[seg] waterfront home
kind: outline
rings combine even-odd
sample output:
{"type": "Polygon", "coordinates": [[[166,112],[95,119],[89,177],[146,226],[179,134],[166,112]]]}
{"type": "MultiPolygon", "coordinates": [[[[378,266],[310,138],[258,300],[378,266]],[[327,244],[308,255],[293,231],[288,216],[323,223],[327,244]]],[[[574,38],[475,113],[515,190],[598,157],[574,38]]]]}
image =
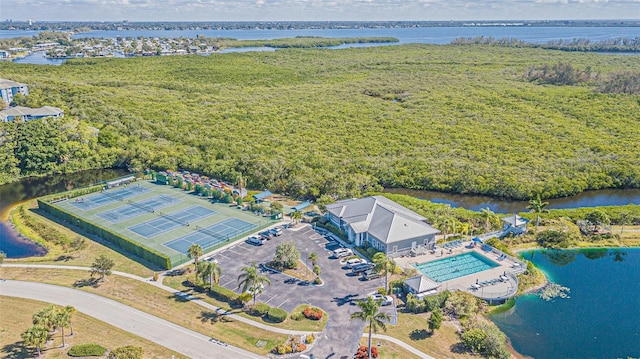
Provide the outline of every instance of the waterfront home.
{"type": "Polygon", "coordinates": [[[46,106],[39,108],[31,108],[19,106],[10,107],[0,111],[0,121],[5,122],[12,122],[18,117],[19,117],[26,121],[43,118],[52,117],[63,117],[64,113],[62,109],[56,107],[46,106]]]}
{"type": "Polygon", "coordinates": [[[513,215],[502,218],[503,226],[503,236],[512,233],[517,236],[518,235],[526,233],[527,227],[529,220],[519,216],[517,214],[513,214],[513,215]]]}
{"type": "Polygon", "coordinates": [[[328,212],[326,216],[329,221],[345,232],[350,242],[358,246],[375,248],[390,256],[398,256],[408,254],[412,249],[416,250],[420,247],[427,249],[434,249],[436,240],[435,236],[439,231],[426,222],[424,217],[382,196],[374,196],[358,199],[342,200],[326,206],[328,212]]]}

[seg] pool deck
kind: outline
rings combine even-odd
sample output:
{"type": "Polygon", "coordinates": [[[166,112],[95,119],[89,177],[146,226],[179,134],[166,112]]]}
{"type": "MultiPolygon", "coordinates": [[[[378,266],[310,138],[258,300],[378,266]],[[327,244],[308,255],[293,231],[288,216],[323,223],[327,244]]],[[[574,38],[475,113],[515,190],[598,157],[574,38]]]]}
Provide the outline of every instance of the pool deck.
{"type": "Polygon", "coordinates": [[[439,248],[433,254],[429,251],[413,257],[407,256],[405,257],[395,258],[396,263],[403,268],[415,268],[413,265],[442,259],[473,251],[499,265],[497,267],[457,278],[442,282],[442,284],[437,291],[450,290],[461,290],[472,294],[478,297],[489,300],[493,299],[498,300],[511,297],[517,292],[518,280],[517,282],[516,275],[523,272],[526,268],[523,263],[508,256],[500,261],[502,253],[496,250],[488,252],[483,250],[478,246],[471,248],[466,248],[470,241],[465,241],[461,246],[453,248],[449,253],[448,249],[443,250],[439,248]],[[483,286],[477,286],[476,283],[481,283],[487,281],[493,281],[496,283],[483,286]]]}

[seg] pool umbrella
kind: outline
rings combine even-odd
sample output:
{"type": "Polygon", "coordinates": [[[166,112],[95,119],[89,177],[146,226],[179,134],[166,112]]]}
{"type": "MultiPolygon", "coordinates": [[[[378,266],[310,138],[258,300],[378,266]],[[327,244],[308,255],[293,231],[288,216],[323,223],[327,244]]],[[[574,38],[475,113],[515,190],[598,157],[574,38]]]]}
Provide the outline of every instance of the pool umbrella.
{"type": "Polygon", "coordinates": [[[476,284],[478,284],[478,279],[476,279],[476,284]]]}
{"type": "Polygon", "coordinates": [[[471,240],[474,242],[479,243],[483,243],[482,239],[478,238],[479,237],[475,237],[471,240]]]}

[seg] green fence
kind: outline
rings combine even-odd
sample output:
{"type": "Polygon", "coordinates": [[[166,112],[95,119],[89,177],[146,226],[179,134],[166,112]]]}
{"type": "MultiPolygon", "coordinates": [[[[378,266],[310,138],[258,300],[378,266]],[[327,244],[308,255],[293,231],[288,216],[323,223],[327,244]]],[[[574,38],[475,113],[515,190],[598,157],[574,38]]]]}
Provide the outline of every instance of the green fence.
{"type": "Polygon", "coordinates": [[[168,269],[172,268],[172,263],[169,257],[157,251],[147,247],[140,243],[131,240],[119,234],[113,232],[106,228],[94,223],[90,222],[71,213],[55,206],[42,199],[37,200],[40,209],[56,217],[69,223],[80,227],[87,232],[98,236],[105,240],[110,242],[127,252],[133,254],[150,262],[164,269],[168,269]]]}

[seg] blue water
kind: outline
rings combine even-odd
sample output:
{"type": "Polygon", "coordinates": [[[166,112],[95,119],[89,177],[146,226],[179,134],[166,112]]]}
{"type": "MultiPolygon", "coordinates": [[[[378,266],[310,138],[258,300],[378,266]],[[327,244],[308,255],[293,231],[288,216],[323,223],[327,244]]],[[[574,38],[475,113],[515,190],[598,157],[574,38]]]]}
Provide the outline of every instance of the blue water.
{"type": "Polygon", "coordinates": [[[518,298],[514,308],[506,312],[490,317],[511,339],[513,347],[519,352],[537,359],[574,358],[615,358],[640,357],[640,248],[573,251],[538,251],[525,253],[525,258],[530,259],[556,283],[570,288],[570,298],[547,302],[533,295],[518,298]]]}
{"type": "Polygon", "coordinates": [[[416,268],[426,276],[438,282],[442,282],[479,272],[500,266],[498,264],[490,260],[475,252],[470,252],[451,257],[415,265],[416,268]]]}
{"type": "Polygon", "coordinates": [[[246,30],[138,30],[116,31],[93,31],[72,35],[76,38],[97,37],[101,38],[130,37],[158,37],[173,38],[184,37],[193,38],[197,36],[233,38],[240,40],[250,40],[288,38],[300,36],[310,36],[336,38],[345,37],[395,37],[402,43],[415,43],[446,44],[459,37],[475,37],[480,36],[500,38],[514,38],[533,43],[544,43],[554,39],[561,39],[570,40],[576,38],[584,38],[592,40],[600,40],[624,37],[628,38],[640,36],[640,29],[632,27],[530,27],[526,26],[494,27],[482,26],[484,27],[424,27],[402,28],[373,28],[351,29],[307,29],[273,30],[258,29],[246,30]]]}

